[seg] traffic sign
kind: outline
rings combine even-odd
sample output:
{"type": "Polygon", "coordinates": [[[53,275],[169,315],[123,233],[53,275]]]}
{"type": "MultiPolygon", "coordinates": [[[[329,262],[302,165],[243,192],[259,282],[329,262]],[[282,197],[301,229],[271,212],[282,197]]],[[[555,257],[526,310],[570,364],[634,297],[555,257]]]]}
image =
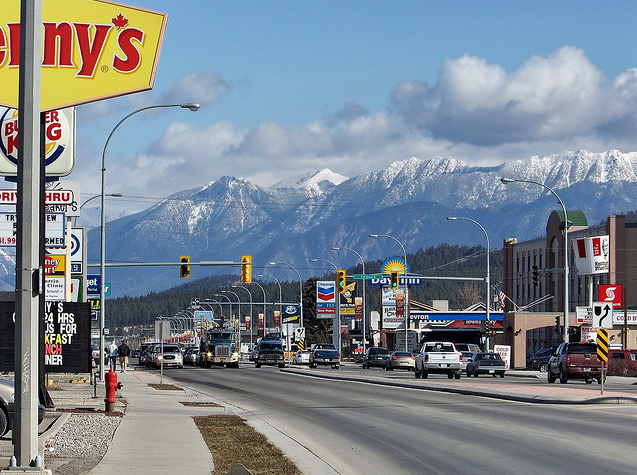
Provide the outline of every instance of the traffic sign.
{"type": "Polygon", "coordinates": [[[354,274],[353,278],[356,280],[365,280],[378,279],[382,279],[384,275],[380,274],[354,274]]]}
{"type": "Polygon", "coordinates": [[[613,307],[612,302],[593,302],[592,309],[592,328],[600,328],[613,329],[613,320],[612,316],[613,312],[613,307]]]}
{"type": "Polygon", "coordinates": [[[600,360],[607,362],[608,360],[608,351],[609,347],[608,330],[606,329],[599,329],[597,332],[597,355],[600,360]]]}

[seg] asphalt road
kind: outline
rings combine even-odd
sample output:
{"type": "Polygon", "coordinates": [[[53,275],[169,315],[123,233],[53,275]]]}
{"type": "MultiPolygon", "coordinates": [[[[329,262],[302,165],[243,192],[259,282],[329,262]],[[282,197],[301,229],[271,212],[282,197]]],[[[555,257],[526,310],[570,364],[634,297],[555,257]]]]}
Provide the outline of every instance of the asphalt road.
{"type": "MultiPolygon", "coordinates": [[[[408,474],[569,474],[596,473],[637,474],[634,443],[637,437],[637,405],[541,405],[369,384],[326,380],[286,373],[274,368],[243,365],[238,369],[215,368],[207,369],[187,367],[182,370],[165,370],[166,375],[172,379],[255,415],[282,435],[284,451],[291,450],[295,443],[306,447],[338,473],[348,475],[377,473],[408,474]]],[[[341,368],[350,373],[384,370],[350,368],[341,368]]],[[[391,373],[390,378],[413,378],[413,374],[391,373]]],[[[520,384],[547,384],[542,381],[530,381],[517,377],[520,384]]],[[[501,378],[478,378],[498,386],[501,378]]],[[[599,391],[596,385],[581,385],[599,391]]]]}

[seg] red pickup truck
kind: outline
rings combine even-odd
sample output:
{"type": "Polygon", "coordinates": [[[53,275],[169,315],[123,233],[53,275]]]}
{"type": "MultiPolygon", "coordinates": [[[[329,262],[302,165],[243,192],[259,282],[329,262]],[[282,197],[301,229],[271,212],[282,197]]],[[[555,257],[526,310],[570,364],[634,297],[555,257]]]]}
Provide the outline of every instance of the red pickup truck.
{"type": "Polygon", "coordinates": [[[547,377],[549,383],[553,383],[558,377],[561,384],[565,384],[570,379],[584,379],[586,384],[590,384],[595,378],[601,385],[601,361],[597,356],[597,347],[595,343],[585,342],[575,342],[571,343],[562,343],[548,361],[547,377]]]}

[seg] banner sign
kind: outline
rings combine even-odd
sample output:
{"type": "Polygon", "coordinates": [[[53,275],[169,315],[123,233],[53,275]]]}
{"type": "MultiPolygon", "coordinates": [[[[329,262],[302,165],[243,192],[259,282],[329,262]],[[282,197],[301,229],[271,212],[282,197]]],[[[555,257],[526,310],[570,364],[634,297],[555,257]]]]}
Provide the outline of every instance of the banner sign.
{"type": "MultiPolygon", "coordinates": [[[[65,302],[46,302],[44,310],[44,342],[43,347],[45,362],[45,371],[59,373],[87,373],[91,371],[90,320],[90,308],[87,303],[65,302]]],[[[15,302],[0,302],[0,370],[6,372],[14,372],[15,324],[15,302]]]]}
{"type": "Polygon", "coordinates": [[[603,236],[589,237],[573,240],[573,247],[575,259],[575,264],[580,275],[605,273],[609,273],[609,235],[603,236]]]}
{"type": "Polygon", "coordinates": [[[336,313],[336,295],[335,288],[336,286],[334,281],[317,281],[316,310],[317,318],[333,318],[336,313]]]}
{"type": "MultiPolygon", "coordinates": [[[[59,1],[43,0],[42,5],[42,32],[41,111],[47,111],[107,98],[152,89],[162,40],[164,35],[167,19],[165,14],[103,0],[69,0],[59,1]]],[[[13,108],[18,108],[20,18],[21,1],[4,1],[0,17],[0,85],[0,104],[13,108]]]]}

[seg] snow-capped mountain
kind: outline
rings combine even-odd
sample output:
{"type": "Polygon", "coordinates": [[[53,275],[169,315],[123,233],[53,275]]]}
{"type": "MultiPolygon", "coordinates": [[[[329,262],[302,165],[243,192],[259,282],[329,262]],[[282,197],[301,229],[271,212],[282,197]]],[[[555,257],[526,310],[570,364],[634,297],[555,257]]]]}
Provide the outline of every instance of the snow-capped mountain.
{"type": "MultiPolygon", "coordinates": [[[[500,178],[505,177],[542,183],[556,191],[569,209],[583,210],[591,225],[597,225],[610,214],[635,210],[637,205],[637,153],[576,151],[509,162],[493,167],[476,167],[452,158],[410,159],[393,162],[386,168],[347,179],[327,169],[281,181],[270,187],[261,187],[247,179],[226,176],[200,187],[179,192],[142,212],[109,222],[106,228],[108,262],[177,262],[180,255],[190,255],[192,262],[211,261],[239,261],[242,255],[253,255],[254,274],[260,274],[270,261],[285,262],[294,266],[306,277],[320,273],[309,258],[327,258],[347,268],[358,261],[353,253],[331,251],[332,246],[351,247],[369,261],[402,254],[402,250],[391,240],[370,238],[369,234],[387,234],[398,238],[409,253],[446,242],[452,244],[485,244],[483,232],[471,223],[446,221],[447,216],[468,217],[481,223],[488,232],[492,249],[500,248],[503,238],[531,239],[543,234],[550,211],[560,208],[552,194],[542,187],[532,183],[501,184],[500,178]]],[[[114,296],[141,294],[185,283],[175,267],[109,267],[107,278],[114,296]]],[[[192,266],[192,278],[198,278],[215,273],[239,273],[237,268],[192,266]]],[[[88,258],[91,263],[99,261],[99,228],[89,232],[88,258]]],[[[290,269],[273,271],[283,280],[295,280],[296,274],[290,269]]]]}

